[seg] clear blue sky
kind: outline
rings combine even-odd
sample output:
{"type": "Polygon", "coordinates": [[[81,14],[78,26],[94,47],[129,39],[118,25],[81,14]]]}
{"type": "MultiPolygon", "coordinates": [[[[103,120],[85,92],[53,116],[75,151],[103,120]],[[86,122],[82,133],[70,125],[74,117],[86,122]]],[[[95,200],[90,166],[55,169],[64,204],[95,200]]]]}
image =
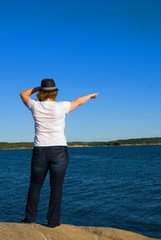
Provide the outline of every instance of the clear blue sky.
{"type": "Polygon", "coordinates": [[[161,0],[155,0],[70,0],[61,0],[57,1],[51,0],[6,0],[0,2],[0,62],[1,68],[0,73],[1,91],[0,98],[1,102],[0,135],[0,141],[16,142],[23,141],[33,141],[34,135],[34,128],[31,113],[22,103],[19,96],[19,91],[38,86],[43,78],[55,78],[56,86],[60,89],[57,101],[71,101],[80,96],[95,92],[100,93],[97,99],[93,99],[66,116],[66,132],[67,141],[106,141],[118,139],[149,137],[161,137],[161,13],[161,0]]]}

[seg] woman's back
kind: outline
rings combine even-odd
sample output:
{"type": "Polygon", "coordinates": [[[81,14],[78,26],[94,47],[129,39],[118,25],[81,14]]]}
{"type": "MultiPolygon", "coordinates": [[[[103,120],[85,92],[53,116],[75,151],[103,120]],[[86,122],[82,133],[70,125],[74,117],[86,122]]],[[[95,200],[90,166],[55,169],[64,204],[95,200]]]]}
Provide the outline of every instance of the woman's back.
{"type": "Polygon", "coordinates": [[[32,99],[29,99],[28,103],[28,107],[31,111],[35,122],[35,133],[34,146],[56,146],[54,145],[61,146],[66,146],[67,144],[66,139],[64,134],[65,122],[65,114],[69,112],[70,106],[70,102],[66,101],[59,102],[51,101],[36,101],[32,99]]]}

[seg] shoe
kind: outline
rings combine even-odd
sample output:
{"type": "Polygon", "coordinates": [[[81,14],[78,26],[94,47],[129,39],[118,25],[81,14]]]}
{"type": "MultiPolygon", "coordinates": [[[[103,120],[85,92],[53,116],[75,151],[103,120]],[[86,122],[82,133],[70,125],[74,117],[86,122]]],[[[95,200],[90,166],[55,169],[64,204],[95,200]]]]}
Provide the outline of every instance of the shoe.
{"type": "Polygon", "coordinates": [[[61,225],[60,223],[54,225],[46,224],[40,224],[43,226],[51,228],[54,228],[61,225]]]}
{"type": "Polygon", "coordinates": [[[21,223],[34,223],[32,222],[31,222],[27,219],[26,218],[22,220],[21,223]]]}
{"type": "Polygon", "coordinates": [[[54,228],[61,225],[60,223],[54,225],[50,225],[48,222],[47,226],[51,228],[54,228]]]}

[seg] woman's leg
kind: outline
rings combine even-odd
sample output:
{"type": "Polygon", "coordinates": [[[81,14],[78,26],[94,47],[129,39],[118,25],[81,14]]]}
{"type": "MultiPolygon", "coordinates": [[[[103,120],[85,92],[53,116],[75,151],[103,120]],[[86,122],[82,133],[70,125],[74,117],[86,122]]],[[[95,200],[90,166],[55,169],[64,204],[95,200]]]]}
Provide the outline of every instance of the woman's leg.
{"type": "Polygon", "coordinates": [[[59,226],[60,225],[59,221],[60,221],[61,208],[62,194],[62,189],[67,166],[69,161],[68,150],[69,149],[65,146],[56,146],[51,148],[51,156],[49,164],[50,176],[50,196],[49,209],[47,214],[48,226],[51,227],[59,226]]]}
{"type": "Polygon", "coordinates": [[[38,201],[39,203],[40,190],[43,184],[46,174],[48,170],[48,162],[46,154],[46,150],[45,147],[34,147],[33,149],[33,153],[31,165],[30,185],[29,187],[27,203],[25,211],[25,220],[28,222],[34,222],[36,221],[37,209],[38,201]]]}

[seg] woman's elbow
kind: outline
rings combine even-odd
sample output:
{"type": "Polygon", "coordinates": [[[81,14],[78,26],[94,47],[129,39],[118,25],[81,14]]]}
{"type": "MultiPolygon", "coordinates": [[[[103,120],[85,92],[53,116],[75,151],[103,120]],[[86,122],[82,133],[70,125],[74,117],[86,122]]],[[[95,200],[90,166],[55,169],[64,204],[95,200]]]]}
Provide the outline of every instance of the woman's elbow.
{"type": "Polygon", "coordinates": [[[23,95],[23,91],[22,91],[19,93],[22,98],[23,95]]]}
{"type": "Polygon", "coordinates": [[[19,93],[21,98],[24,96],[24,92],[22,91],[19,93]]]}

